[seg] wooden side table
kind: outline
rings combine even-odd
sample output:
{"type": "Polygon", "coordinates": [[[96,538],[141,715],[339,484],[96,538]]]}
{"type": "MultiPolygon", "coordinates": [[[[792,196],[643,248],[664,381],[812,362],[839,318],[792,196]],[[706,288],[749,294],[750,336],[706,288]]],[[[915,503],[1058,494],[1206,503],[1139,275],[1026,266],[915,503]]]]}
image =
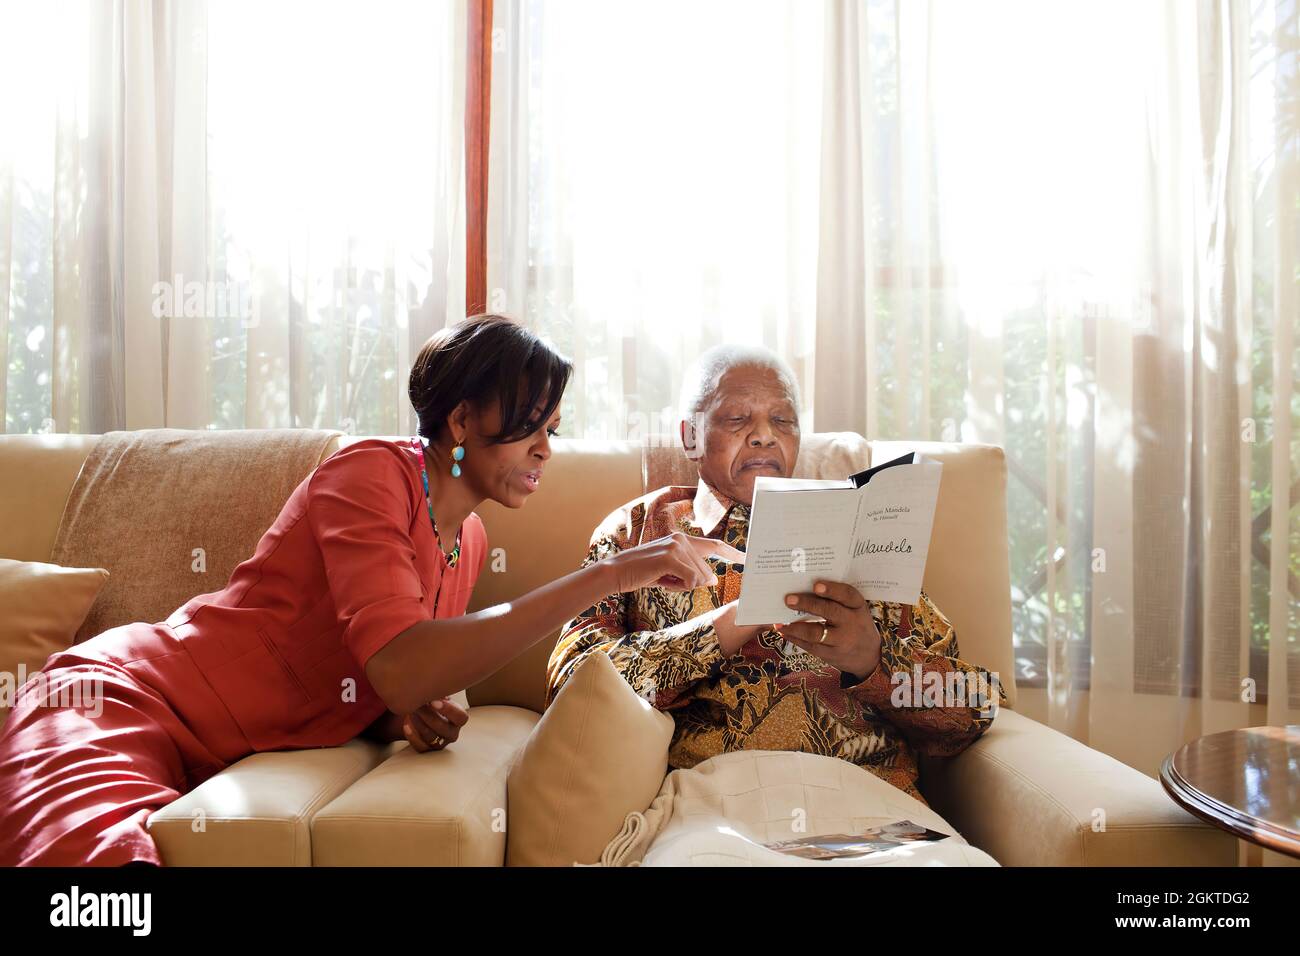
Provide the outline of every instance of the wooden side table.
{"type": "Polygon", "coordinates": [[[1160,781],[1173,800],[1193,814],[1244,839],[1280,853],[1300,858],[1300,724],[1281,727],[1258,727],[1211,734],[1187,744],[1164,760],[1160,773],[1160,781]]]}

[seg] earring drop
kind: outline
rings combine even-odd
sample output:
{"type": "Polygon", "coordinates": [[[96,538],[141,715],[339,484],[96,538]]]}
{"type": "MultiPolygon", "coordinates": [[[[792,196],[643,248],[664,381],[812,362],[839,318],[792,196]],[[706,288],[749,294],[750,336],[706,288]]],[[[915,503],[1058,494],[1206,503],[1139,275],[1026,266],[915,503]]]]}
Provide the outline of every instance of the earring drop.
{"type": "Polygon", "coordinates": [[[452,450],[451,455],[453,460],[450,471],[451,477],[459,478],[462,472],[458,462],[464,459],[465,455],[464,445],[458,444],[452,450]]]}

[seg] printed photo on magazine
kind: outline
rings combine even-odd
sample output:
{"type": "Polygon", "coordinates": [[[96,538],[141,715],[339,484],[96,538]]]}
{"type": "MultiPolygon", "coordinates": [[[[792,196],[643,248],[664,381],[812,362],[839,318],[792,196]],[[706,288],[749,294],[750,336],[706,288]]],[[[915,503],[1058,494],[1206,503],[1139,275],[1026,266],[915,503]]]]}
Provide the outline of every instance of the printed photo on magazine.
{"type": "Polygon", "coordinates": [[[766,848],[790,855],[811,859],[853,858],[894,850],[914,843],[931,842],[948,838],[948,834],[935,831],[909,820],[902,820],[865,830],[862,834],[833,834],[813,836],[764,844],[766,848]]]}

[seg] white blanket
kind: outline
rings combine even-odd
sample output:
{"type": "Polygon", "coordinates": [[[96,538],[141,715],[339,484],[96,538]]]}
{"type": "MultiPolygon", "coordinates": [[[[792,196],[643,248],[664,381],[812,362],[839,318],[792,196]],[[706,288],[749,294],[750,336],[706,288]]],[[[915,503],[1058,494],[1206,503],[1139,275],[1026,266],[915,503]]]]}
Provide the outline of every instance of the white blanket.
{"type": "Polygon", "coordinates": [[[692,768],[672,771],[647,811],[628,813],[621,833],[607,845],[598,865],[608,866],[999,866],[991,856],[973,847],[933,810],[862,768],[833,757],[791,752],[739,751],[711,758],[692,768]],[[765,849],[764,843],[825,834],[852,833],[905,818],[952,836],[946,839],[857,858],[817,861],[765,849]]]}

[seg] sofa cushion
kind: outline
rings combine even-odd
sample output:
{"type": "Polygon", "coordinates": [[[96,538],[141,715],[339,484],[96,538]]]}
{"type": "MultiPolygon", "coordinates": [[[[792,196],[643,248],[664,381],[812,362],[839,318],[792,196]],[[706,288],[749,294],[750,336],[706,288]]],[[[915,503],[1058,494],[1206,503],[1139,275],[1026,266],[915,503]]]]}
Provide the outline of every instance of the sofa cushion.
{"type": "Polygon", "coordinates": [[[656,710],[634,692],[605,655],[597,652],[583,660],[537,724],[509,778],[509,821],[506,864],[514,866],[565,866],[596,861],[630,811],[644,810],[660,789],[668,764],[668,751],[674,731],[673,717],[656,710]]]}
{"type": "Polygon", "coordinates": [[[0,558],[0,726],[6,720],[18,689],[28,678],[41,669],[51,654],[68,648],[108,577],[108,572],[98,568],[68,568],[46,563],[20,561],[0,558]]]}
{"type": "Polygon", "coordinates": [[[405,744],[385,745],[359,738],[339,747],[253,754],[215,775],[150,817],[147,826],[168,866],[310,866],[312,862],[310,823],[316,813],[391,754],[394,748],[405,744]]]}
{"type": "Polygon", "coordinates": [[[744,866],[998,866],[995,859],[973,847],[935,811],[868,771],[846,761],[828,756],[784,751],[736,751],[708,759],[691,768],[673,771],[646,812],[629,814],[619,835],[606,848],[599,861],[604,865],[687,866],[739,865],[744,866]],[[764,843],[820,835],[863,832],[867,828],[906,819],[952,836],[947,839],[860,858],[820,861],[790,856],[763,847],[764,843]]]}
{"type": "Polygon", "coordinates": [[[529,709],[506,706],[473,707],[457,741],[443,750],[420,754],[403,742],[393,745],[393,755],[345,791],[314,816],[311,826],[312,851],[315,865],[501,866],[505,859],[506,787],[508,771],[539,717],[529,709]]]}
{"type": "MultiPolygon", "coordinates": [[[[613,509],[642,494],[641,450],[637,443],[563,438],[552,441],[552,458],[547,462],[543,481],[522,509],[512,509],[488,499],[476,508],[488,535],[490,556],[477,581],[468,610],[473,611],[511,601],[578,568],[585,557],[592,531],[613,509]]],[[[551,635],[535,643],[489,677],[469,689],[470,701],[475,705],[504,704],[530,708],[540,714],[545,709],[547,661],[559,635],[559,628],[551,635]]]]}

